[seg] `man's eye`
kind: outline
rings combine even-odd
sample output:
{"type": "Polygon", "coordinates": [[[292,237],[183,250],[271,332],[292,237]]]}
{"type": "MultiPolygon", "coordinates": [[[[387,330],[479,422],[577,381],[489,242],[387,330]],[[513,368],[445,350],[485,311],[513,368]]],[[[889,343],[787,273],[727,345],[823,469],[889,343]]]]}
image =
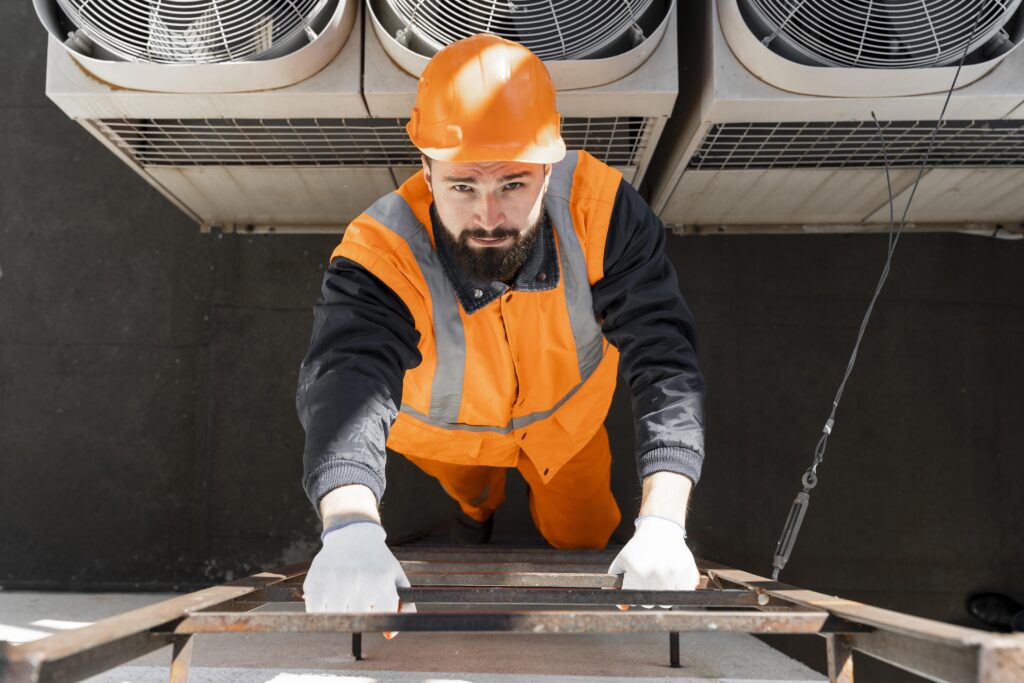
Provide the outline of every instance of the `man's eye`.
{"type": "Polygon", "coordinates": [[[519,182],[512,182],[505,185],[506,190],[516,190],[523,187],[523,183],[519,182]]]}
{"type": "Polygon", "coordinates": [[[472,192],[472,188],[470,186],[462,184],[452,186],[452,189],[458,192],[463,193],[472,192]]]}

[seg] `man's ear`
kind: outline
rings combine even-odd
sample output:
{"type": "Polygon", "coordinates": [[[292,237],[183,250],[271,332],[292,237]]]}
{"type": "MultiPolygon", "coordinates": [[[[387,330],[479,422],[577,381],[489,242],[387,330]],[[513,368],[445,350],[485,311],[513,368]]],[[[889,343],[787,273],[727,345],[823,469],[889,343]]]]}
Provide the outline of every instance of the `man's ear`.
{"type": "Polygon", "coordinates": [[[432,184],[431,169],[429,161],[426,156],[421,154],[421,163],[424,175],[424,178],[428,188],[428,192],[429,190],[432,194],[432,184]]]}

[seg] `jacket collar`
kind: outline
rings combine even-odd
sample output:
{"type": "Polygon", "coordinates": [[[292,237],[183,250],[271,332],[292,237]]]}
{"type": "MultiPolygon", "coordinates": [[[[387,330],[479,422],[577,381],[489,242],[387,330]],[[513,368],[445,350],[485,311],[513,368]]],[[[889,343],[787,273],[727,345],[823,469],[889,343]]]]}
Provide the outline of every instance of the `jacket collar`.
{"type": "Polygon", "coordinates": [[[456,265],[446,243],[439,233],[440,225],[433,202],[430,206],[430,219],[435,248],[446,275],[465,311],[470,314],[482,308],[510,290],[535,292],[554,289],[558,284],[560,272],[554,233],[546,209],[542,215],[538,238],[511,286],[499,281],[483,281],[469,275],[456,265]]]}

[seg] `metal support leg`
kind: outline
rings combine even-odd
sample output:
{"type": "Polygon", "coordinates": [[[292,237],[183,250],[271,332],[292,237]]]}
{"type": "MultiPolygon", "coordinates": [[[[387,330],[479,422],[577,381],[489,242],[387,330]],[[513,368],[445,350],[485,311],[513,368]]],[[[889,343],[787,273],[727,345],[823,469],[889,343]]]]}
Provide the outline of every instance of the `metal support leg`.
{"type": "Polygon", "coordinates": [[[187,683],[192,654],[193,647],[195,639],[194,635],[178,636],[173,639],[172,647],[173,647],[171,668],[170,669],[170,683],[187,683]]]}
{"type": "Polygon", "coordinates": [[[352,633],[352,652],[353,658],[357,661],[362,660],[362,633],[352,633]]]}
{"type": "Polygon", "coordinates": [[[854,676],[853,659],[849,636],[834,634],[826,635],[827,645],[828,677],[830,683],[854,683],[854,676]]]}
{"type": "Polygon", "coordinates": [[[669,632],[670,656],[670,668],[680,668],[679,632],[669,632]]]}

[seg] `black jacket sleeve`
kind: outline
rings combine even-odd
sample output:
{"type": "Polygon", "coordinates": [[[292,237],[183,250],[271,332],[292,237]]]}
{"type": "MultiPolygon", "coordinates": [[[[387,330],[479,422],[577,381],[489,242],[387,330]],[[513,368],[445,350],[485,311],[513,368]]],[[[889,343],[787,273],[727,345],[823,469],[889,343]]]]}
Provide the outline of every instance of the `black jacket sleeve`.
{"type": "Polygon", "coordinates": [[[379,501],[385,488],[385,443],[400,406],[404,371],[418,365],[421,359],[417,346],[419,336],[408,308],[391,289],[356,262],[339,256],[333,260],[324,276],[322,294],[314,308],[314,323],[309,349],[300,367],[296,404],[299,418],[306,432],[303,485],[306,493],[319,514],[319,500],[334,488],[349,484],[364,484],[372,490],[379,501]]]}
{"type": "Polygon", "coordinates": [[[591,287],[595,312],[606,338],[620,351],[620,371],[630,385],[635,423],[635,436],[638,472],[641,479],[657,471],[673,471],[698,482],[704,453],[704,422],[703,409],[705,385],[697,363],[695,321],[680,293],[676,274],[665,253],[665,228],[647,204],[630,184],[623,180],[616,195],[606,241],[603,278],[591,287]]]}

